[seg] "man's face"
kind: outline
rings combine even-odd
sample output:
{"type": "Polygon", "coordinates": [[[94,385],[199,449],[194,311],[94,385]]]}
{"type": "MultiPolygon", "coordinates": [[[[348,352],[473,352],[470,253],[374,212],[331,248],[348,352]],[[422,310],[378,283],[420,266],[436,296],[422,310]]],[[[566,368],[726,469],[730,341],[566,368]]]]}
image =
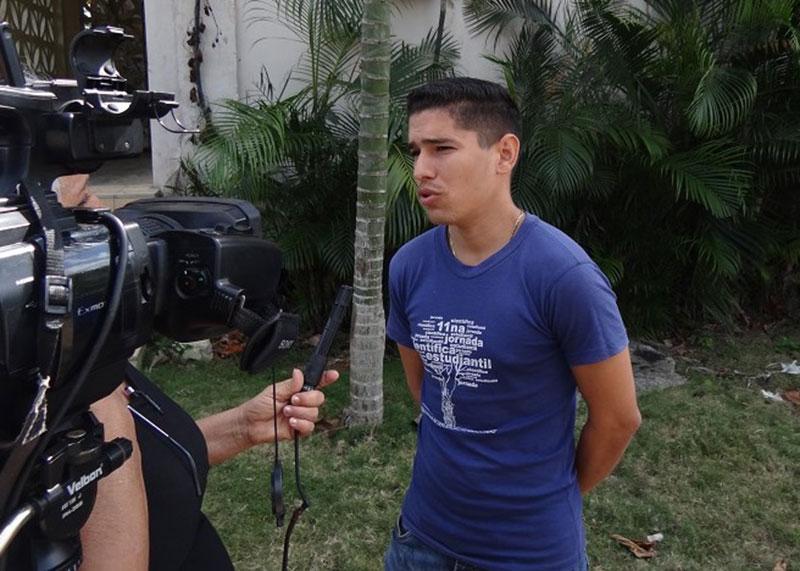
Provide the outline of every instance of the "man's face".
{"type": "Polygon", "coordinates": [[[497,153],[494,145],[484,149],[480,146],[477,132],[459,128],[447,109],[431,109],[412,114],[409,120],[409,148],[415,159],[414,168],[414,177],[418,185],[418,198],[433,224],[467,224],[491,206],[497,190],[497,153]]]}

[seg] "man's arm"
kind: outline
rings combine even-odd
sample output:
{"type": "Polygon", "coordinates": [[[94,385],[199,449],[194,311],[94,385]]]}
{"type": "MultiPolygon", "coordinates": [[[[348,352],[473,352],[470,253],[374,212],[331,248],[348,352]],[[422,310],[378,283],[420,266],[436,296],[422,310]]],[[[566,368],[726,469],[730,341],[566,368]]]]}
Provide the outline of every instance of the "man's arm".
{"type": "Polygon", "coordinates": [[[582,495],[587,493],[610,474],[619,462],[632,437],[642,422],[636,399],[635,387],[628,348],[616,355],[596,364],[574,366],[572,370],[579,389],[588,406],[588,419],[582,430],[578,446],[576,459],[578,480],[582,495]]]}
{"type": "Polygon", "coordinates": [[[418,405],[421,399],[421,388],[424,375],[424,365],[420,356],[414,349],[398,344],[398,348],[408,387],[410,394],[418,405]]]}
{"type": "Polygon", "coordinates": [[[99,480],[96,502],[89,518],[80,533],[83,555],[82,571],[100,570],[114,568],[135,571],[148,569],[149,546],[148,513],[146,495],[141,466],[141,457],[133,419],[127,408],[127,399],[120,386],[113,393],[91,405],[91,410],[104,426],[104,434],[107,441],[117,437],[126,437],[133,443],[133,454],[123,465],[108,476],[99,480]]]}

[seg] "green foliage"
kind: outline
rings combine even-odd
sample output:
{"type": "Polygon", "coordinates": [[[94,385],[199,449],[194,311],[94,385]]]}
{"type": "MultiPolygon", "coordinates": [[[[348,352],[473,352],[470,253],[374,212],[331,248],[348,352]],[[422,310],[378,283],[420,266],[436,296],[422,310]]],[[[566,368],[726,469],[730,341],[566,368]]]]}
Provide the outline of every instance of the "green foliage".
{"type": "MultiPolygon", "coordinates": [[[[301,83],[301,90],[290,97],[262,98],[247,103],[227,101],[217,111],[194,158],[185,166],[196,191],[241,198],[254,202],[262,212],[266,236],[282,248],[287,276],[286,289],[292,307],[300,312],[311,326],[321,326],[338,283],[349,282],[353,274],[355,209],[358,156],[359,35],[363,4],[361,0],[329,2],[322,0],[262,0],[249,3],[247,16],[252,21],[262,18],[279,18],[308,48],[294,70],[293,79],[301,83]]],[[[409,90],[429,80],[449,74],[459,54],[456,42],[446,33],[438,42],[433,30],[416,46],[397,41],[392,50],[390,144],[386,231],[387,248],[395,248],[420,232],[428,222],[417,202],[411,167],[405,146],[405,97],[409,90]]]]}
{"type": "MultiPolygon", "coordinates": [[[[703,0],[695,2],[646,0],[638,5],[620,0],[581,0],[563,10],[545,0],[467,0],[465,10],[469,28],[507,46],[490,58],[497,64],[522,111],[524,142],[513,190],[516,203],[567,231],[589,250],[615,285],[628,325],[644,331],[669,328],[687,320],[731,321],[743,312],[767,306],[779,308],[800,256],[799,205],[796,194],[800,181],[800,53],[798,0],[703,0]]],[[[226,103],[217,115],[188,171],[196,185],[212,192],[249,199],[262,209],[268,236],[283,248],[292,303],[319,325],[336,284],[352,276],[358,120],[359,63],[358,40],[362,0],[255,0],[248,4],[249,18],[278,17],[308,48],[293,75],[303,86],[295,96],[226,103]]],[[[392,54],[386,244],[390,251],[424,230],[428,220],[416,199],[412,162],[406,150],[405,94],[417,84],[451,74],[460,51],[452,37],[432,29],[419,45],[396,43],[392,54]]]]}
{"type": "Polygon", "coordinates": [[[800,9],[798,0],[703,0],[689,3],[670,0],[644,0],[642,7],[618,0],[580,0],[556,17],[551,2],[530,0],[472,0],[464,4],[470,28],[491,38],[510,38],[504,54],[494,57],[521,108],[524,124],[523,159],[515,175],[515,201],[566,230],[588,248],[614,282],[629,325],[646,330],[667,328],[686,318],[728,321],[780,290],[781,279],[797,260],[800,170],[800,50],[797,27],[800,9]]]}

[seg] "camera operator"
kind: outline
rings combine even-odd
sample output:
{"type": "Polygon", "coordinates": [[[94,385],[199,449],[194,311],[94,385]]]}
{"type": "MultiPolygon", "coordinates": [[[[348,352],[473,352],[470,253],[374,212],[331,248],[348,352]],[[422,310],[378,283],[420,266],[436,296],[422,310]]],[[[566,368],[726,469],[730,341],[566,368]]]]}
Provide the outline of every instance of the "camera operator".
{"type": "MultiPolygon", "coordinates": [[[[232,570],[231,561],[218,535],[201,510],[208,469],[260,444],[275,442],[276,420],[278,440],[289,440],[296,431],[303,437],[312,433],[325,395],[318,390],[302,392],[303,373],[295,368],[291,378],[276,384],[273,404],[273,387],[268,387],[255,397],[238,406],[195,422],[191,417],[135,368],[128,366],[125,380],[113,393],[92,405],[91,410],[104,425],[106,439],[125,437],[134,443],[134,455],[119,469],[98,483],[97,501],[88,521],[81,531],[83,554],[82,570],[115,568],[129,570],[150,569],[155,571],[181,569],[232,570]]],[[[53,186],[63,207],[102,206],[101,201],[89,191],[87,174],[60,177],[53,186]]],[[[323,375],[320,388],[338,380],[339,373],[329,369],[323,375]]]]}

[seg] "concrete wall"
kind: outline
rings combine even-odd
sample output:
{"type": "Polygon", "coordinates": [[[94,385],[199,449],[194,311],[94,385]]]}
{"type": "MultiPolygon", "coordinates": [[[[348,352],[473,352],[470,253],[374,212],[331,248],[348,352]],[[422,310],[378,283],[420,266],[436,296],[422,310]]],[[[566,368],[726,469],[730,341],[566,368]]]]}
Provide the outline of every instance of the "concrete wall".
{"type": "MultiPolygon", "coordinates": [[[[201,114],[198,106],[191,102],[190,68],[188,63],[192,56],[192,48],[186,43],[194,24],[194,2],[182,1],[145,0],[145,20],[148,60],[148,79],[151,90],[174,92],[181,106],[177,114],[183,125],[194,126],[199,125],[201,114]]],[[[207,30],[202,37],[204,87],[208,99],[238,98],[238,48],[236,40],[237,3],[218,0],[213,0],[215,21],[206,23],[207,30]]],[[[168,183],[177,170],[180,158],[191,144],[188,135],[176,135],[165,131],[153,120],[151,132],[153,175],[154,186],[163,187],[168,183]]],[[[166,123],[171,123],[170,118],[165,118],[166,123]]],[[[204,17],[204,21],[212,19],[204,17]]]]}
{"type": "MultiPolygon", "coordinates": [[[[201,71],[207,98],[214,109],[214,102],[223,99],[247,99],[258,95],[266,86],[268,77],[277,93],[286,85],[286,94],[295,92],[301,83],[287,81],[305,49],[304,43],[276,18],[270,0],[208,0],[213,13],[201,16],[206,28],[202,36],[203,61],[201,71]]],[[[188,63],[192,55],[188,34],[194,24],[194,2],[187,0],[145,0],[145,6],[149,85],[151,89],[174,92],[181,105],[178,115],[185,125],[197,125],[201,119],[198,106],[189,99],[193,85],[189,80],[190,69],[188,63]]],[[[496,80],[500,77],[495,67],[482,57],[491,50],[492,45],[470,36],[463,19],[463,0],[454,0],[448,10],[447,28],[461,44],[462,58],[459,67],[460,73],[496,80]]],[[[153,181],[155,186],[162,187],[168,183],[177,170],[180,158],[192,146],[188,136],[170,134],[154,123],[152,131],[153,181]]],[[[438,21],[440,0],[413,0],[393,14],[392,31],[395,38],[417,43],[438,21]]]]}

